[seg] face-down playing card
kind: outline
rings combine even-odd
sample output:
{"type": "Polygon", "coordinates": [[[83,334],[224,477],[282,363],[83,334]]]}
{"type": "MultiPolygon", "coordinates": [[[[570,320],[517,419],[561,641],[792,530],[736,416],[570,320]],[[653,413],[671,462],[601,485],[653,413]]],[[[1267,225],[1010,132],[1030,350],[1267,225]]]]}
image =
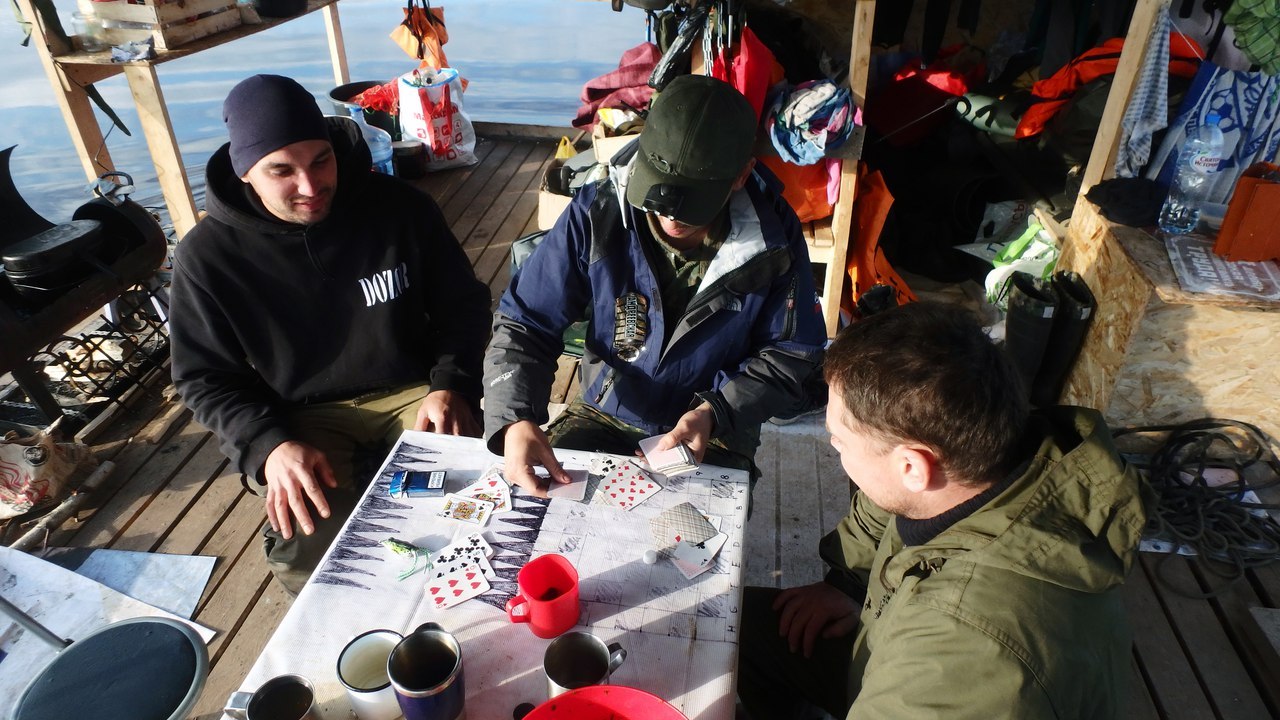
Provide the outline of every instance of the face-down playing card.
{"type": "Polygon", "coordinates": [[[697,507],[686,501],[668,509],[649,521],[655,549],[659,551],[670,550],[678,543],[684,541],[695,543],[700,543],[715,535],[717,530],[697,507]]]}

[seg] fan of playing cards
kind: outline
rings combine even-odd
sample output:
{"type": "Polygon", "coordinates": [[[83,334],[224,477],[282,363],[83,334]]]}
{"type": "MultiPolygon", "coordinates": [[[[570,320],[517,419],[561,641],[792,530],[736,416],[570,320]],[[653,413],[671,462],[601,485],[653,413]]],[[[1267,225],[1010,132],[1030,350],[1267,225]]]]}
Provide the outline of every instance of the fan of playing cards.
{"type": "Polygon", "coordinates": [[[446,609],[490,590],[490,580],[497,578],[489,560],[494,551],[479,532],[474,532],[437,551],[432,557],[426,585],[426,595],[432,606],[439,609],[446,609]]]}

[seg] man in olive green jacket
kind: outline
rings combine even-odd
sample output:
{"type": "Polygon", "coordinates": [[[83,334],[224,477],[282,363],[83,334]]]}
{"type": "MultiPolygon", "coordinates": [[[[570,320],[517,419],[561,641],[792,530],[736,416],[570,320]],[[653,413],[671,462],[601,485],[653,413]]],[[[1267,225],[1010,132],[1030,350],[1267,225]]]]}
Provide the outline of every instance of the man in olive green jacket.
{"type": "Polygon", "coordinates": [[[1130,672],[1130,634],[1119,588],[1133,561],[1145,518],[1138,477],[1119,460],[1101,416],[1089,409],[1060,407],[1030,414],[1015,372],[967,311],[922,303],[871,316],[845,331],[829,349],[824,369],[831,391],[826,421],[844,468],[858,488],[848,516],[821,542],[820,553],[830,569],[823,582],[786,590],[747,588],[738,692],[750,718],[774,720],[795,717],[804,700],[847,718],[1119,718],[1130,672]]]}

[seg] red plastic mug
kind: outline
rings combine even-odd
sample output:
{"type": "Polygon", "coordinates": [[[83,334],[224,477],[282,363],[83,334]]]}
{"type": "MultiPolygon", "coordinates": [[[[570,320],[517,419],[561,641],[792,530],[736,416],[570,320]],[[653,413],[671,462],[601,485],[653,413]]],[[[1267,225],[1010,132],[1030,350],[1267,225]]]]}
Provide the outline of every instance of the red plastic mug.
{"type": "Polygon", "coordinates": [[[510,621],[518,623],[527,622],[535,635],[542,638],[556,637],[576,625],[580,614],[578,580],[577,571],[567,559],[557,554],[547,554],[529,561],[517,574],[518,593],[505,604],[510,621]]]}

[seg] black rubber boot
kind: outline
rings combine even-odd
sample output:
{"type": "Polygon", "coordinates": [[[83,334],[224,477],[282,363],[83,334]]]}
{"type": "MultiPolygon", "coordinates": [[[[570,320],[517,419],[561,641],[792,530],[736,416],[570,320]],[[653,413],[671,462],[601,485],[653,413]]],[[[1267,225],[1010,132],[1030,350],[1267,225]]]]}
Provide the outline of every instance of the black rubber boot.
{"type": "Polygon", "coordinates": [[[1058,297],[1058,308],[1054,318],[1053,331],[1031,389],[1031,403],[1039,408],[1057,403],[1068,375],[1081,349],[1085,335],[1096,311],[1096,300],[1084,280],[1077,273],[1060,271],[1054,274],[1051,284],[1058,297]]]}
{"type": "Polygon", "coordinates": [[[1032,387],[1053,331],[1057,300],[1057,296],[1049,284],[1026,273],[1018,272],[1013,274],[1010,287],[1006,321],[1005,348],[1017,370],[1026,392],[1030,393],[1032,387]]]}

